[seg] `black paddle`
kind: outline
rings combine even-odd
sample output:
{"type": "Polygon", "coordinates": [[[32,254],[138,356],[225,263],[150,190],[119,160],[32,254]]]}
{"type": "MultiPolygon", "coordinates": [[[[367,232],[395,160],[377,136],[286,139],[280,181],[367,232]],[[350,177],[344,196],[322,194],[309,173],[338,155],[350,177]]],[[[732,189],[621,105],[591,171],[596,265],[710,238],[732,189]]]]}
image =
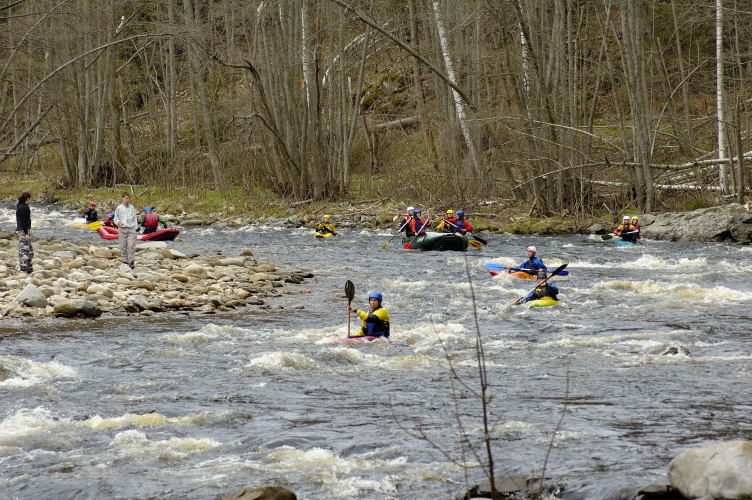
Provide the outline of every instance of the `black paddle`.
{"type": "Polygon", "coordinates": [[[351,323],[350,319],[351,317],[349,309],[354,298],[355,294],[355,287],[353,283],[348,279],[345,284],[345,294],[348,300],[348,333],[347,337],[351,339],[351,323]]]}
{"type": "MultiPolygon", "coordinates": [[[[552,278],[560,273],[564,268],[568,266],[568,263],[564,263],[553,271],[543,282],[538,284],[531,292],[533,291],[540,286],[546,283],[552,278]]],[[[515,301],[514,305],[519,302],[527,296],[530,292],[527,293],[515,301]]]]}
{"type": "MultiPolygon", "coordinates": [[[[483,245],[488,245],[488,241],[485,240],[470,232],[466,232],[467,235],[473,239],[477,241],[483,245]]],[[[457,229],[460,230],[460,228],[445,218],[442,219],[442,220],[457,229]]]]}

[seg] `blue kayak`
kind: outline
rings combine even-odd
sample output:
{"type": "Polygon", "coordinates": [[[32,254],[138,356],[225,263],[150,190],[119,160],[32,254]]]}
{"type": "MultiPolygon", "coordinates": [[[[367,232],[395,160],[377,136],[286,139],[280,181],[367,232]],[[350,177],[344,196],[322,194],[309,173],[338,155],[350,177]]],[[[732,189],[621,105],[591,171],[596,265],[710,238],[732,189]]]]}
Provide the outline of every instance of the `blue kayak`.
{"type": "Polygon", "coordinates": [[[615,247],[627,247],[638,246],[638,242],[627,241],[622,239],[614,238],[614,243],[615,247]]]}

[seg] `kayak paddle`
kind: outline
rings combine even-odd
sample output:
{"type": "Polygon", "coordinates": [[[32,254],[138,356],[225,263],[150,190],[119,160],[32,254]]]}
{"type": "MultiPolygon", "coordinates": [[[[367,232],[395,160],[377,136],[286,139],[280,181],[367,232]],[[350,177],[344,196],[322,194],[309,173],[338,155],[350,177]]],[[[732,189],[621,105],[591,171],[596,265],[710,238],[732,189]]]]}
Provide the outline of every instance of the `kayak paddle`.
{"type": "Polygon", "coordinates": [[[349,309],[354,298],[355,292],[355,288],[353,283],[348,279],[345,284],[345,294],[348,300],[348,338],[352,337],[351,336],[351,320],[350,322],[351,314],[349,309]]]}
{"type": "Polygon", "coordinates": [[[388,245],[395,237],[401,233],[404,228],[409,222],[412,218],[412,216],[410,216],[402,225],[398,230],[396,234],[395,234],[386,242],[380,246],[381,249],[385,249],[388,245]]]}
{"type": "Polygon", "coordinates": [[[600,235],[603,240],[609,240],[617,236],[619,236],[629,234],[639,233],[639,231],[630,231],[628,232],[621,233],[618,235],[609,233],[609,234],[600,235]]]}
{"type": "Polygon", "coordinates": [[[416,233],[412,240],[402,247],[405,249],[412,249],[412,245],[413,243],[417,238],[420,234],[421,231],[428,225],[429,221],[427,219],[426,221],[416,233]]]}
{"type": "Polygon", "coordinates": [[[553,271],[542,283],[540,283],[532,290],[515,301],[516,302],[518,302],[524,299],[530,293],[543,284],[547,283],[550,279],[557,275],[560,275],[564,269],[568,264],[569,263],[564,263],[553,271]]]}
{"type": "Polygon", "coordinates": [[[96,230],[102,227],[103,223],[100,221],[96,221],[86,224],[83,223],[79,224],[75,224],[79,227],[85,227],[91,230],[96,230]]]}
{"type": "MultiPolygon", "coordinates": [[[[532,269],[519,268],[513,267],[507,267],[494,263],[487,263],[485,266],[486,269],[490,271],[501,271],[507,269],[514,272],[522,271],[525,272],[531,272],[529,271],[536,272],[532,269]]],[[[566,276],[569,274],[568,271],[562,271],[557,274],[560,276],[566,276]]]]}
{"type": "MultiPolygon", "coordinates": [[[[489,242],[467,231],[467,235],[473,239],[468,241],[472,246],[476,248],[480,248],[488,244],[489,242]],[[473,244],[473,240],[480,244],[480,245],[473,244]]],[[[456,225],[443,217],[442,220],[460,231],[460,228],[456,225]]]]}

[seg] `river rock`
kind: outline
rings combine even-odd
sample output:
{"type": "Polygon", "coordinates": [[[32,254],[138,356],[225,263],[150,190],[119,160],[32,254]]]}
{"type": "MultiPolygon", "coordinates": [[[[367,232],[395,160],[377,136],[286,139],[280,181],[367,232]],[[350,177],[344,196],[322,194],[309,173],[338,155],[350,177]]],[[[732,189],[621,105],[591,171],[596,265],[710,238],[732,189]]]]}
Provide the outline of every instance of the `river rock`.
{"type": "MultiPolygon", "coordinates": [[[[537,495],[540,489],[540,479],[531,479],[524,476],[511,475],[509,476],[495,476],[495,488],[499,498],[506,498],[510,497],[517,498],[526,498],[530,495],[537,495]]],[[[492,492],[491,483],[486,481],[469,489],[463,498],[491,498],[492,492]]]]}
{"type": "Polygon", "coordinates": [[[243,267],[245,260],[241,257],[228,257],[226,258],[222,258],[217,261],[217,265],[224,266],[236,266],[243,267]]]}
{"type": "Polygon", "coordinates": [[[609,232],[610,228],[600,223],[593,223],[587,230],[588,233],[591,234],[601,235],[605,234],[609,232]]]}
{"type": "Polygon", "coordinates": [[[127,275],[131,275],[133,271],[128,265],[123,263],[119,265],[117,269],[119,273],[122,273],[127,275]]]}
{"type": "Polygon", "coordinates": [[[263,486],[249,490],[245,490],[236,492],[223,496],[221,500],[297,500],[296,494],[286,488],[279,486],[263,486]]]}
{"type": "Polygon", "coordinates": [[[195,276],[201,279],[206,279],[208,276],[208,272],[206,268],[200,265],[196,264],[191,264],[185,267],[184,272],[189,275],[195,276]]]}
{"type": "Polygon", "coordinates": [[[240,288],[239,288],[235,290],[235,294],[241,299],[244,300],[251,296],[250,292],[244,289],[240,288]]]}
{"type": "Polygon", "coordinates": [[[53,311],[56,316],[69,318],[76,317],[82,317],[95,318],[100,316],[102,312],[96,305],[89,301],[64,301],[55,305],[53,311]]]}
{"type": "Polygon", "coordinates": [[[94,268],[100,270],[105,270],[109,269],[109,267],[108,263],[102,260],[96,259],[90,259],[86,261],[86,265],[94,268]]]}
{"type": "Polygon", "coordinates": [[[752,242],[752,213],[739,204],[733,203],[727,205],[700,209],[688,212],[670,213],[659,214],[653,217],[642,216],[640,222],[642,236],[655,239],[694,241],[724,241],[748,244],[752,242]]]}
{"type": "Polygon", "coordinates": [[[634,500],[685,500],[681,493],[670,485],[664,484],[651,484],[639,490],[634,500]]]}
{"type": "Polygon", "coordinates": [[[47,306],[47,298],[43,292],[33,284],[28,284],[16,298],[16,302],[20,303],[28,307],[43,308],[47,306]]]}
{"type": "Polygon", "coordinates": [[[108,247],[99,247],[93,246],[89,248],[89,253],[94,257],[99,258],[103,258],[108,259],[113,257],[112,253],[108,247]]]}
{"type": "Polygon", "coordinates": [[[101,285],[92,285],[87,288],[86,293],[93,295],[100,295],[108,298],[112,298],[114,296],[114,292],[109,288],[105,286],[101,285]]]}
{"type": "Polygon", "coordinates": [[[72,260],[76,258],[76,253],[66,250],[59,250],[61,251],[56,251],[51,255],[54,257],[61,258],[59,259],[66,260],[72,260]]]}
{"type": "Polygon", "coordinates": [[[264,281],[274,281],[280,279],[277,275],[266,272],[258,272],[250,276],[250,280],[253,282],[264,281]]]}
{"type": "Polygon", "coordinates": [[[187,255],[177,250],[173,249],[168,249],[169,255],[170,253],[170,258],[175,259],[173,260],[186,259],[189,257],[187,255]]]}
{"type": "Polygon", "coordinates": [[[668,474],[671,485],[688,498],[737,499],[747,499],[752,498],[752,442],[738,440],[697,448],[692,448],[685,450],[668,464],[668,474]]]}
{"type": "Polygon", "coordinates": [[[163,241],[147,241],[142,243],[138,243],[135,248],[138,251],[150,250],[167,248],[167,243],[163,241]]]}

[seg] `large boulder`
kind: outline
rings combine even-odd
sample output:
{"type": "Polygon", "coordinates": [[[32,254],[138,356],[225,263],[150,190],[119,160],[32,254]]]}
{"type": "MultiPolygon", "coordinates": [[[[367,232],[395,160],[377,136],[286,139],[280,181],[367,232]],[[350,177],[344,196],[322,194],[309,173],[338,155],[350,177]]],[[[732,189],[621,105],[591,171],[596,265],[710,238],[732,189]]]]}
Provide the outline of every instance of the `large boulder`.
{"type": "Polygon", "coordinates": [[[39,308],[43,308],[47,306],[47,297],[38,287],[32,284],[28,284],[18,295],[15,300],[17,302],[29,307],[39,308]]]}
{"type": "Polygon", "coordinates": [[[737,499],[747,499],[752,498],[752,442],[739,440],[721,443],[704,447],[687,449],[671,461],[668,467],[668,474],[671,485],[688,498],[737,499]]]}
{"type": "Polygon", "coordinates": [[[249,490],[245,490],[236,492],[223,496],[221,500],[297,500],[296,494],[286,488],[279,486],[263,486],[249,490]]]}
{"type": "Polygon", "coordinates": [[[89,301],[64,301],[55,305],[53,312],[56,316],[61,317],[72,318],[76,317],[93,318],[99,317],[102,313],[102,312],[96,305],[89,301]]]}
{"type": "Polygon", "coordinates": [[[747,244],[752,242],[752,213],[739,204],[733,203],[727,205],[700,209],[688,212],[670,213],[659,214],[653,217],[643,216],[640,221],[642,237],[667,240],[702,241],[726,241],[747,244]]]}

